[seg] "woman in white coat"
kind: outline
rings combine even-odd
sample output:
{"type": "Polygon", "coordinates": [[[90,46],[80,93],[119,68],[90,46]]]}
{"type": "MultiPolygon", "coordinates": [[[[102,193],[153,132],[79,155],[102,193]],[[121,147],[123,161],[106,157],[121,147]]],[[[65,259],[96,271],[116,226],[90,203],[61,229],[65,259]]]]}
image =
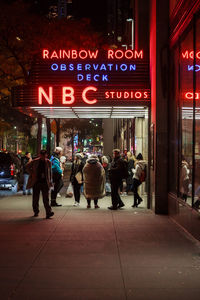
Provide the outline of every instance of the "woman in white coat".
{"type": "Polygon", "coordinates": [[[105,195],[105,172],[103,167],[99,161],[97,156],[95,155],[91,155],[91,157],[87,160],[85,165],[83,169],[83,174],[84,190],[84,194],[87,200],[87,208],[91,208],[91,199],[94,199],[94,202],[95,208],[99,208],[98,203],[98,199],[104,197],[105,195]]]}

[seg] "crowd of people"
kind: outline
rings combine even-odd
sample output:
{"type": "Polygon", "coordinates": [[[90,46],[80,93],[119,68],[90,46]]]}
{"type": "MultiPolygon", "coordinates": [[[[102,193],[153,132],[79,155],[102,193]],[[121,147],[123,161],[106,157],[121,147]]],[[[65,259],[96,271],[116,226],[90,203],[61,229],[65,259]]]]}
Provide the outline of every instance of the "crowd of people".
{"type": "MultiPolygon", "coordinates": [[[[74,196],[74,206],[79,206],[81,193],[82,191],[87,201],[87,209],[91,208],[91,201],[93,200],[95,209],[99,209],[98,200],[110,194],[112,205],[107,208],[111,210],[116,210],[126,206],[121,198],[123,191],[123,182],[126,182],[126,194],[133,192],[133,203],[132,207],[137,207],[143,201],[138,192],[139,187],[146,178],[146,164],[141,153],[135,157],[131,152],[127,152],[126,155],[121,156],[119,149],[113,149],[113,157],[107,156],[98,156],[92,153],[89,157],[84,153],[76,153],[71,166],[70,183],[67,192],[74,196]]],[[[46,150],[41,150],[39,157],[32,159],[31,155],[28,151],[23,160],[24,183],[23,188],[23,194],[32,194],[32,205],[35,218],[39,213],[39,200],[40,192],[42,192],[43,202],[46,212],[47,219],[55,215],[51,207],[63,206],[57,202],[57,196],[63,185],[64,166],[67,159],[62,154],[62,147],[56,147],[50,159],[48,159],[46,150]],[[49,192],[52,196],[49,202],[49,192]]]]}

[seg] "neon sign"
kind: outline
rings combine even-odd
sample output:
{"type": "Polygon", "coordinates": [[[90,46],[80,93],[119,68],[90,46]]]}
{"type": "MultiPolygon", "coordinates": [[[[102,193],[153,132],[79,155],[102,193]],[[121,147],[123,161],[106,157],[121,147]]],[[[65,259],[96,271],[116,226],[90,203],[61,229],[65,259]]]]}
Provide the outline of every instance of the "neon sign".
{"type": "MultiPolygon", "coordinates": [[[[137,90],[119,90],[115,91],[105,90],[101,98],[104,97],[104,100],[108,99],[117,101],[125,99],[130,100],[149,100],[150,98],[150,94],[148,90],[143,91],[137,90]]],[[[44,89],[42,86],[38,87],[38,103],[36,104],[43,105],[47,105],[47,104],[52,106],[54,103],[54,97],[53,88],[54,87],[50,86],[49,87],[44,89]]],[[[74,88],[70,86],[63,86],[62,88],[61,86],[61,90],[59,93],[61,99],[60,104],[63,105],[70,105],[75,103],[76,97],[76,92],[74,88]]],[[[88,86],[81,91],[81,100],[85,103],[91,105],[95,104],[99,101],[97,100],[99,99],[95,98],[98,91],[98,89],[94,86],[88,86]],[[90,93],[92,92],[93,98],[89,97],[90,93]]],[[[58,100],[58,91],[55,98],[58,100]]]]}
{"type": "MultiPolygon", "coordinates": [[[[79,59],[83,60],[88,59],[97,59],[99,54],[99,50],[92,51],[90,50],[63,50],[65,49],[51,51],[47,49],[43,49],[42,54],[42,58],[45,59],[72,59],[74,60],[79,59]]],[[[119,50],[113,50],[109,49],[108,51],[107,49],[107,59],[130,59],[128,60],[135,59],[143,59],[143,50],[138,51],[136,50],[125,50],[127,51],[119,50]]]]}
{"type": "Polygon", "coordinates": [[[123,50],[119,49],[97,50],[89,50],[83,49],[79,50],[73,49],[69,50],[65,49],[55,50],[43,49],[41,57],[32,68],[28,84],[14,89],[13,97],[15,106],[55,106],[98,105],[106,106],[128,105],[140,103],[149,102],[150,98],[149,63],[145,60],[143,50],[123,50]]]}
{"type": "Polygon", "coordinates": [[[186,66],[188,67],[188,71],[192,71],[195,70],[195,72],[199,72],[200,70],[200,65],[198,65],[196,64],[195,66],[191,65],[186,66]]]}
{"type": "Polygon", "coordinates": [[[194,100],[192,99],[199,100],[200,98],[200,92],[192,93],[194,92],[187,92],[184,94],[184,98],[188,100],[194,100]]]}
{"type": "Polygon", "coordinates": [[[185,59],[194,59],[194,56],[197,57],[196,58],[196,59],[200,59],[200,51],[197,51],[195,54],[195,56],[194,53],[194,51],[185,50],[187,51],[183,52],[182,53],[182,58],[185,59]]]}

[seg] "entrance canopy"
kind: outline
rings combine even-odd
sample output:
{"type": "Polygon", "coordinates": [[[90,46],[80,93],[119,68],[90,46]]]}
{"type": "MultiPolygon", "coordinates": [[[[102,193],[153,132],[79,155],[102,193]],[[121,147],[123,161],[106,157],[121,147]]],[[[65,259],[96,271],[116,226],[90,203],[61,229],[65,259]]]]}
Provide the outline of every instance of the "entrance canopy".
{"type": "Polygon", "coordinates": [[[32,109],[38,113],[46,117],[47,118],[91,118],[89,119],[96,118],[104,118],[102,119],[111,118],[125,118],[144,117],[148,118],[148,111],[147,107],[142,106],[136,107],[130,106],[132,107],[94,107],[90,108],[84,107],[65,107],[67,108],[59,107],[33,107],[32,109]]]}
{"type": "Polygon", "coordinates": [[[150,98],[149,64],[142,50],[114,50],[110,49],[106,50],[68,50],[64,49],[58,50],[43,49],[41,54],[41,58],[37,61],[30,72],[29,84],[13,88],[13,106],[17,107],[21,109],[26,107],[48,118],[130,118],[136,116],[144,116],[146,112],[144,108],[149,106],[150,98]]]}

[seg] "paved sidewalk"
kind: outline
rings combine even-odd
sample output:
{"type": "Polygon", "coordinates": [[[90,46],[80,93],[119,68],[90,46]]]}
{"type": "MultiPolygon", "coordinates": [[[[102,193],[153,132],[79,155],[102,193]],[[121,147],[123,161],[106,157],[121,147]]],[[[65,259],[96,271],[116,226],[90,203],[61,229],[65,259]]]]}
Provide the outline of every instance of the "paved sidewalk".
{"type": "Polygon", "coordinates": [[[46,221],[44,211],[41,203],[41,212],[38,218],[32,218],[31,201],[31,196],[16,196],[0,198],[0,299],[34,299],[105,300],[109,299],[116,300],[132,299],[137,300],[183,300],[188,299],[195,300],[200,298],[200,247],[198,243],[191,239],[166,216],[154,215],[151,211],[144,208],[131,209],[132,196],[122,198],[126,204],[126,208],[119,211],[110,211],[106,209],[110,203],[110,199],[106,198],[99,201],[101,209],[86,209],[86,201],[81,199],[81,207],[77,208],[72,206],[72,199],[59,197],[58,201],[64,205],[54,209],[55,217],[46,221]]]}

